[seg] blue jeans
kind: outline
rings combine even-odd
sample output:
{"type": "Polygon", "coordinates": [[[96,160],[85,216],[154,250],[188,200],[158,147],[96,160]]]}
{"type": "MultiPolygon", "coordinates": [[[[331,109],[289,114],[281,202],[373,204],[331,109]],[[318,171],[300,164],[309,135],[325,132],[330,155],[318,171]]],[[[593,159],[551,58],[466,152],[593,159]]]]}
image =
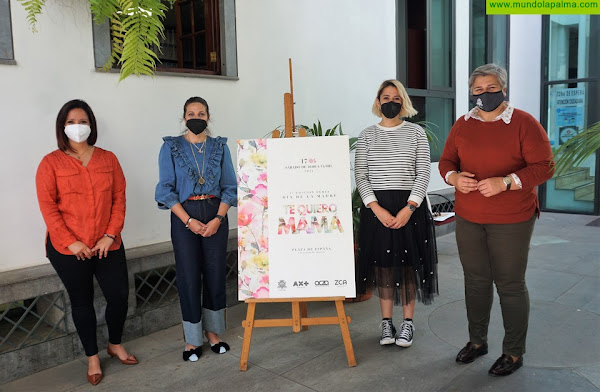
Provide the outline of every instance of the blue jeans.
{"type": "MultiPolygon", "coordinates": [[[[219,334],[225,331],[224,312],[226,305],[226,252],[228,236],[228,222],[226,217],[215,234],[210,237],[203,237],[190,231],[176,215],[171,213],[171,233],[176,265],[177,286],[179,294],[186,343],[200,347],[203,343],[202,330],[219,334]]],[[[202,222],[206,223],[214,218],[218,211],[220,198],[193,201],[187,200],[182,203],[183,207],[190,216],[202,222]]]]}

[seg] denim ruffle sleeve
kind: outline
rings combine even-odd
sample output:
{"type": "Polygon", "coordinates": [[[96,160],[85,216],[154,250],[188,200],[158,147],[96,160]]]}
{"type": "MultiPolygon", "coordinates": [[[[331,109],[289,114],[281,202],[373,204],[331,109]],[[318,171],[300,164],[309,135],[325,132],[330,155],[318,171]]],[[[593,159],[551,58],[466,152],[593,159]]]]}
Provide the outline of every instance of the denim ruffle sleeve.
{"type": "Polygon", "coordinates": [[[156,187],[155,194],[155,199],[158,204],[158,209],[171,209],[175,204],[179,203],[179,196],[176,189],[176,178],[175,165],[172,153],[172,150],[165,137],[165,142],[161,148],[158,161],[159,167],[159,181],[156,187]]]}

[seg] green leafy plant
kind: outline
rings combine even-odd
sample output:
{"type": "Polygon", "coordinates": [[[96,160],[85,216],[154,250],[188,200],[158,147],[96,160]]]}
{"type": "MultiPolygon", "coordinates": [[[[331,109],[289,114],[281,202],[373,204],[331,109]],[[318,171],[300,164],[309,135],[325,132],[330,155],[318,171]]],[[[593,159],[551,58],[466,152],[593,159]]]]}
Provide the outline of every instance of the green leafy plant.
{"type": "Polygon", "coordinates": [[[439,126],[433,122],[425,121],[419,121],[414,123],[417,124],[423,128],[425,132],[430,145],[434,149],[438,152],[440,145],[440,141],[435,132],[433,128],[439,130],[439,126]]]}
{"type": "MultiPolygon", "coordinates": [[[[307,130],[307,134],[311,136],[333,136],[344,135],[341,123],[336,124],[333,128],[323,130],[323,129],[319,119],[317,123],[313,123],[312,128],[304,125],[299,125],[307,130]]],[[[359,138],[356,137],[349,137],[349,150],[352,151],[356,148],[356,144],[359,138]]]]}
{"type": "Polygon", "coordinates": [[[600,147],[600,122],[597,122],[589,128],[570,139],[554,152],[556,175],[564,174],[572,168],[577,166],[597,151],[600,147]]]}
{"type": "Polygon", "coordinates": [[[46,0],[19,0],[22,4],[27,12],[27,19],[32,28],[32,32],[37,32],[36,26],[37,22],[37,16],[42,13],[42,8],[46,0]]]}
{"type": "MultiPolygon", "coordinates": [[[[111,54],[107,63],[103,66],[103,70],[109,70],[116,64],[121,65],[120,82],[131,75],[153,75],[158,57],[151,48],[153,45],[160,49],[160,38],[164,38],[164,24],[165,12],[174,5],[175,0],[89,0],[91,11],[94,17],[94,21],[99,24],[109,19],[112,39],[111,54]]],[[[37,32],[37,18],[41,13],[46,0],[19,0],[27,12],[27,19],[31,26],[33,32],[37,32]]]]}

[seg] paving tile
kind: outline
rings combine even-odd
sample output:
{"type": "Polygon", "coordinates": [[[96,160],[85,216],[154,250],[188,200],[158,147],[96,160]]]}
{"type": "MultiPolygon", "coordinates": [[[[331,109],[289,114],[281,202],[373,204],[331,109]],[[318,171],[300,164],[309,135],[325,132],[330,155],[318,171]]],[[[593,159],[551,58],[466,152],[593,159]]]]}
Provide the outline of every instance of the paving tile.
{"type": "Polygon", "coordinates": [[[531,300],[535,300],[554,301],[582,281],[583,277],[580,275],[529,267],[526,272],[526,282],[529,294],[531,300]]]}
{"type": "MultiPolygon", "coordinates": [[[[600,364],[588,367],[580,367],[573,370],[587,379],[598,388],[600,389],[600,364]]],[[[600,353],[598,353],[598,357],[600,358],[600,353]]]]}
{"type": "Polygon", "coordinates": [[[181,324],[156,332],[152,334],[148,335],[148,337],[162,344],[169,349],[173,350],[177,349],[178,350],[184,348],[183,330],[181,324]]]}
{"type": "Polygon", "coordinates": [[[484,360],[482,356],[470,365],[455,365],[466,367],[465,371],[453,379],[448,381],[446,385],[438,390],[446,392],[481,391],[497,392],[516,391],[558,391],[596,392],[599,390],[589,380],[570,369],[551,369],[531,367],[525,362],[524,366],[511,375],[503,377],[493,377],[488,375],[488,371],[496,358],[492,360],[484,360]]]}
{"type": "Polygon", "coordinates": [[[600,279],[592,278],[585,278],[557,299],[556,302],[566,305],[568,305],[600,314],[600,279]]]}
{"type": "MultiPolygon", "coordinates": [[[[121,372],[114,374],[107,374],[100,384],[94,387],[94,392],[107,391],[239,391],[287,390],[292,391],[310,391],[308,388],[280,377],[273,373],[259,367],[254,367],[246,372],[239,372],[237,358],[228,354],[218,355],[211,353],[206,353],[196,362],[183,362],[179,351],[173,351],[146,362],[144,367],[135,366],[126,372],[121,372]]],[[[78,392],[89,391],[91,386],[85,385],[71,390],[78,392]]]]}
{"type": "Polygon", "coordinates": [[[355,350],[358,366],[354,368],[348,367],[345,359],[343,347],[338,347],[316,358],[306,362],[283,374],[288,379],[302,383],[311,388],[318,391],[346,391],[350,390],[363,391],[428,391],[437,390],[444,385],[445,380],[451,379],[465,370],[454,365],[454,354],[452,348],[429,333],[407,350],[393,345],[382,347],[373,339],[361,336],[355,340],[355,350]]]}
{"type": "Polygon", "coordinates": [[[55,364],[73,360],[73,340],[71,336],[67,335],[62,337],[16,350],[6,352],[0,355],[0,384],[22,377],[29,375],[33,372],[42,371],[51,367],[55,364]]]}
{"type": "MultiPolygon", "coordinates": [[[[489,335],[490,353],[469,365],[455,364],[455,355],[468,339],[462,270],[453,233],[438,238],[439,258],[438,270],[440,294],[429,307],[417,302],[414,319],[416,327],[414,345],[407,349],[379,345],[381,315],[378,296],[363,302],[345,304],[346,313],[353,319],[349,327],[358,367],[348,367],[339,326],[314,326],[295,335],[290,328],[256,328],[253,334],[248,371],[238,371],[243,332],[241,324],[246,315],[246,305],[242,303],[227,310],[227,331],[221,336],[233,349],[224,355],[213,354],[205,343],[203,355],[197,363],[183,362],[181,358],[183,343],[181,324],[126,343],[126,347],[140,358],[140,365],[124,366],[115,359],[109,359],[104,351],[100,352],[105,378],[94,391],[331,391],[591,391],[600,392],[600,248],[597,244],[599,228],[584,226],[598,217],[544,213],[535,226],[527,277],[532,302],[525,366],[510,377],[492,378],[486,372],[500,354],[504,332],[497,295],[492,311],[489,335]]],[[[85,379],[86,359],[83,355],[76,360],[0,386],[1,391],[33,390],[88,391],[92,388],[85,379]]],[[[256,317],[290,318],[290,303],[258,304],[256,317]]],[[[309,316],[335,315],[332,303],[311,303],[308,308],[309,316]]],[[[401,316],[401,307],[395,307],[395,324],[401,316]]]]}
{"type": "MultiPolygon", "coordinates": [[[[592,312],[582,311],[572,307],[551,302],[531,301],[531,306],[525,359],[530,366],[555,368],[560,367],[568,368],[593,365],[599,363],[600,343],[600,316],[592,312]]],[[[457,301],[441,307],[431,315],[429,324],[434,334],[444,341],[459,349],[468,341],[467,323],[464,301],[457,301]]],[[[499,304],[496,299],[493,305],[488,335],[489,352],[488,357],[498,357],[502,352],[502,341],[504,332],[499,304]]]]}
{"type": "Polygon", "coordinates": [[[554,244],[569,243],[570,241],[559,237],[542,235],[533,235],[530,242],[530,246],[533,247],[551,244],[554,244]]]}
{"type": "MultiPolygon", "coordinates": [[[[343,344],[342,338],[339,327],[333,326],[315,326],[295,334],[290,327],[266,328],[254,328],[252,336],[248,369],[258,366],[278,374],[282,373],[304,362],[314,358],[335,347],[343,344]]],[[[227,335],[237,334],[237,339],[227,339],[232,348],[232,355],[240,357],[242,343],[243,329],[240,325],[227,335]]]]}
{"type": "Polygon", "coordinates": [[[597,243],[589,246],[582,246],[581,244],[568,246],[554,245],[549,245],[537,247],[530,250],[528,267],[544,269],[577,274],[584,276],[600,277],[600,250],[597,243]],[[579,247],[583,248],[575,250],[575,248],[579,247]]]}
{"type": "Polygon", "coordinates": [[[78,386],[87,384],[87,364],[79,360],[75,360],[34,374],[2,385],[0,385],[0,391],[25,392],[41,391],[50,392],[62,392],[78,386]]]}

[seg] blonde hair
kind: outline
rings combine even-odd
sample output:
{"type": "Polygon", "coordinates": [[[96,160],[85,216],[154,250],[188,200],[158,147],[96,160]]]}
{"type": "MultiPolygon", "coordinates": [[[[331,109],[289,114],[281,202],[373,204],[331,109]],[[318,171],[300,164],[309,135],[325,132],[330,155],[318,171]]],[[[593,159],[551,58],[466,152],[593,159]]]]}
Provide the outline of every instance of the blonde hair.
{"type": "Polygon", "coordinates": [[[402,108],[399,116],[405,118],[414,116],[418,113],[416,109],[412,106],[412,103],[403,85],[397,80],[391,80],[387,80],[382,83],[379,88],[375,99],[372,108],[372,113],[378,117],[382,117],[382,114],[379,103],[379,98],[383,90],[387,87],[392,86],[396,88],[402,101],[402,108]]]}

